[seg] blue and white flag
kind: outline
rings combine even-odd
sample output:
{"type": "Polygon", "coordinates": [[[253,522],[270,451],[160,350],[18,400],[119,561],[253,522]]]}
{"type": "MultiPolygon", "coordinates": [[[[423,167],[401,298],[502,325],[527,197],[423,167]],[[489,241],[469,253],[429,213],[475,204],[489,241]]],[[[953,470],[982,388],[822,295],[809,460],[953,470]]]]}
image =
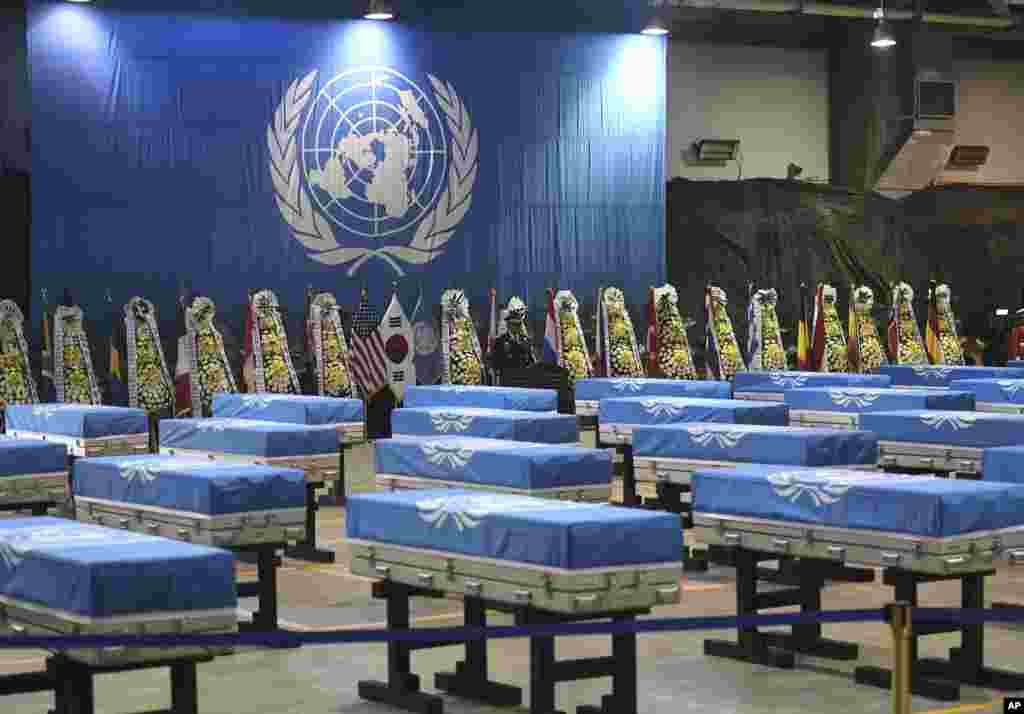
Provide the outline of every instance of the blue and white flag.
{"type": "Polygon", "coordinates": [[[549,288],[548,293],[549,297],[544,336],[543,356],[542,362],[558,365],[560,361],[561,349],[560,331],[554,304],[554,291],[549,288]]]}
{"type": "Polygon", "coordinates": [[[438,383],[441,376],[442,366],[440,343],[436,326],[436,322],[428,310],[421,316],[420,312],[423,305],[423,290],[421,284],[418,297],[410,319],[413,326],[414,362],[417,382],[422,385],[430,385],[438,383]]]}

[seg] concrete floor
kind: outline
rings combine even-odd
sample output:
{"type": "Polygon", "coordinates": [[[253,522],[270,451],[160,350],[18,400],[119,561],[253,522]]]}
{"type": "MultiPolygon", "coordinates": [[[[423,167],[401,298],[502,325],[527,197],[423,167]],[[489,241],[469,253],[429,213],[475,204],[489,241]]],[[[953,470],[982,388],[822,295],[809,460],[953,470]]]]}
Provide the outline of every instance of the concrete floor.
{"type": "MultiPolygon", "coordinates": [[[[847,664],[801,657],[795,671],[783,671],[703,656],[702,644],[705,637],[731,637],[730,633],[691,632],[640,636],[639,644],[640,712],[728,714],[884,713],[889,711],[889,693],[854,684],[851,671],[858,663],[891,664],[888,629],[882,624],[852,624],[826,627],[827,637],[861,643],[861,659],[847,664]]],[[[246,651],[199,667],[200,709],[204,714],[312,714],[387,712],[391,709],[360,701],[356,694],[356,681],[385,677],[386,659],[384,645],[345,645],[282,651],[246,651]]],[[[281,619],[288,628],[307,631],[380,627],[385,621],[383,606],[369,596],[369,581],[349,574],[343,535],[343,514],[340,509],[323,509],[319,529],[321,542],[338,552],[337,564],[326,566],[286,560],[279,574],[281,619]]],[[[166,671],[152,670],[97,679],[97,714],[117,714],[156,710],[170,704],[166,671]]],[[[682,578],[683,603],[654,611],[657,618],[734,614],[734,589],[731,570],[715,569],[710,573],[682,578]]],[[[489,648],[493,678],[526,688],[529,668],[527,644],[525,640],[503,640],[489,648]]],[[[992,625],[986,630],[986,657],[992,666],[1024,670],[1024,630],[992,625]]],[[[890,589],[877,584],[836,585],[824,593],[824,609],[881,607],[892,598],[890,589]]],[[[1002,693],[963,687],[961,701],[953,705],[914,699],[915,713],[1003,712],[1002,693]]],[[[558,685],[558,706],[570,714],[581,704],[598,704],[610,683],[605,679],[558,685]]],[[[419,626],[455,626],[461,623],[461,608],[457,601],[427,601],[416,603],[415,614],[419,626]]],[[[432,683],[434,672],[450,669],[462,653],[457,647],[416,652],[412,664],[426,686],[432,683]]],[[[1024,601],[1024,569],[1005,569],[988,582],[989,600],[1024,601]]],[[[45,714],[52,703],[52,695],[17,695],[0,700],[2,714],[45,714]]],[[[347,462],[351,490],[365,490],[371,483],[371,452],[369,446],[356,448],[347,462]]],[[[608,652],[607,638],[583,637],[560,641],[558,657],[596,656],[608,652]]],[[[43,661],[43,653],[0,650],[0,674],[37,669],[43,661]]],[[[960,594],[953,584],[935,584],[922,588],[922,605],[958,606],[960,594]]],[[[947,635],[923,639],[923,654],[943,657],[959,636],[947,635]]],[[[457,714],[510,711],[481,707],[447,697],[444,711],[457,714]]],[[[493,625],[510,622],[495,615],[493,625]]]]}

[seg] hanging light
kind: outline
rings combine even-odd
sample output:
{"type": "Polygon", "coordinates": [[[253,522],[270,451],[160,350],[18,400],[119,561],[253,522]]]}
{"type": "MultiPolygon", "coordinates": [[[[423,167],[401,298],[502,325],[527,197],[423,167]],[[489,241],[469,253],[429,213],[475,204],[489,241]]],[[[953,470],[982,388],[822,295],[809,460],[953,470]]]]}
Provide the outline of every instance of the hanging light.
{"type": "Polygon", "coordinates": [[[656,16],[642,29],[641,33],[645,35],[658,36],[663,36],[669,34],[669,29],[665,22],[660,17],[656,16]]]}
{"type": "Polygon", "coordinates": [[[871,42],[872,47],[878,49],[887,49],[896,45],[896,40],[889,31],[885,18],[884,0],[883,1],[881,7],[876,10],[874,14],[877,21],[871,42]]]}
{"type": "Polygon", "coordinates": [[[395,15],[394,9],[392,3],[381,0],[371,0],[367,11],[364,15],[364,19],[375,20],[390,20],[394,19],[395,15]]]}

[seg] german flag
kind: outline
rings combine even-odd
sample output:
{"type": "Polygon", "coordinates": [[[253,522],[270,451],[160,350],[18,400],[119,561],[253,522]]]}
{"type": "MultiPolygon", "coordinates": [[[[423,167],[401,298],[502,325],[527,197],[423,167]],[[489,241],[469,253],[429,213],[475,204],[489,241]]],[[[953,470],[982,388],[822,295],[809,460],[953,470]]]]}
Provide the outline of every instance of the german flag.
{"type": "Polygon", "coordinates": [[[808,323],[806,291],[806,285],[802,283],[800,286],[800,315],[798,325],[797,350],[797,366],[800,371],[809,371],[811,367],[810,338],[808,323]]]}
{"type": "Polygon", "coordinates": [[[54,359],[52,344],[52,336],[49,314],[49,307],[46,302],[45,289],[44,292],[42,310],[42,324],[41,377],[39,387],[39,398],[41,402],[48,403],[56,400],[55,382],[53,377],[54,359]]]}
{"type": "Polygon", "coordinates": [[[859,341],[860,331],[855,307],[856,297],[856,289],[851,285],[848,313],[847,346],[847,356],[849,368],[851,372],[856,373],[860,372],[860,346],[859,341]]]}
{"type": "Polygon", "coordinates": [[[936,284],[933,280],[929,286],[929,291],[928,314],[926,327],[925,344],[926,350],[930,360],[934,364],[941,364],[945,361],[943,357],[941,346],[939,339],[940,330],[938,310],[935,293],[936,284]]]}

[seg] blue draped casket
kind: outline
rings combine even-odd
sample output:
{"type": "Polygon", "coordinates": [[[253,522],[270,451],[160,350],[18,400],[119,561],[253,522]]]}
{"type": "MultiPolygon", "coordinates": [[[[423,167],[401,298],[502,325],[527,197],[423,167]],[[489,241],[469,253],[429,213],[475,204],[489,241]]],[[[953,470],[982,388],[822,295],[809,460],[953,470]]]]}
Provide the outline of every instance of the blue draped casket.
{"type": "Polygon", "coordinates": [[[790,408],[790,422],[796,425],[841,427],[859,427],[861,414],[879,411],[916,410],[974,411],[975,406],[974,395],[968,391],[953,391],[944,389],[854,388],[802,388],[786,391],[785,402],[790,408]]]}
{"type": "Polygon", "coordinates": [[[792,389],[808,387],[883,388],[890,386],[890,379],[884,376],[876,375],[790,371],[742,371],[735,375],[733,384],[734,398],[774,401],[782,401],[785,393],[792,389]]]}
{"type": "Polygon", "coordinates": [[[6,433],[12,437],[41,439],[66,445],[70,454],[74,456],[89,456],[107,454],[123,454],[144,452],[148,449],[149,425],[146,413],[141,409],[97,405],[59,404],[37,404],[33,405],[11,405],[6,408],[6,433]]]}
{"type": "Polygon", "coordinates": [[[986,379],[1024,379],[1024,368],[983,367],[971,366],[946,366],[940,365],[920,366],[898,365],[882,365],[880,369],[880,373],[891,377],[893,386],[910,387],[950,387],[953,382],[961,380],[986,379]]]}
{"type": "Polygon", "coordinates": [[[334,427],[227,418],[184,419],[166,419],[160,421],[160,451],[164,453],[186,456],[198,456],[255,463],[268,463],[299,468],[305,471],[308,482],[321,482],[338,478],[338,437],[334,427]]]}
{"type": "Polygon", "coordinates": [[[130,456],[96,458],[77,461],[73,468],[75,500],[83,498],[149,506],[198,514],[215,515],[305,507],[305,485],[303,471],[275,466],[182,458],[162,453],[139,457],[130,456]]]}
{"type": "Polygon", "coordinates": [[[356,399],[299,395],[273,394],[237,394],[219,393],[214,396],[212,410],[213,417],[237,418],[310,425],[331,425],[338,429],[339,435],[347,444],[365,440],[365,417],[363,401],[356,399]]]}
{"type": "Polygon", "coordinates": [[[608,500],[612,474],[611,455],[606,451],[566,445],[542,444],[468,437],[399,437],[375,441],[377,484],[393,488],[435,488],[441,485],[453,485],[468,489],[480,489],[573,499],[578,494],[580,500],[608,500]]]}
{"type": "Polygon", "coordinates": [[[1004,414],[973,412],[923,410],[905,410],[901,411],[867,413],[861,416],[861,428],[877,433],[881,442],[907,442],[976,448],[980,449],[991,447],[1024,444],[1024,416],[1004,414]]]}
{"type": "Polygon", "coordinates": [[[128,615],[230,609],[236,608],[234,557],[226,551],[140,534],[48,517],[0,519],[0,593],[4,598],[61,612],[96,618],[110,618],[128,615]]]}
{"type": "Polygon", "coordinates": [[[679,563],[682,543],[677,515],[594,504],[570,503],[509,494],[489,494],[463,490],[437,489],[354,495],[349,501],[346,526],[349,539],[502,561],[571,570],[646,564],[679,563]]]}
{"type": "Polygon", "coordinates": [[[407,408],[432,407],[472,407],[521,411],[558,411],[558,398],[556,390],[505,387],[446,385],[416,386],[406,388],[403,406],[407,408]]]}
{"type": "Polygon", "coordinates": [[[583,416],[595,416],[598,412],[598,404],[602,399],[638,396],[667,396],[720,399],[732,399],[732,383],[725,381],[697,380],[681,380],[634,378],[589,378],[576,381],[575,392],[576,414],[583,416]]]}
{"type": "Polygon", "coordinates": [[[951,383],[951,389],[970,391],[975,397],[978,410],[983,411],[1004,411],[1008,413],[1020,413],[1024,408],[1024,379],[970,379],[968,380],[956,380],[951,383]]]}
{"type": "Polygon", "coordinates": [[[532,606],[549,611],[581,614],[641,609],[679,601],[682,539],[678,516],[674,514],[508,494],[452,489],[432,489],[354,495],[349,501],[346,522],[352,573],[490,600],[532,606]]]}
{"type": "Polygon", "coordinates": [[[304,471],[286,467],[161,455],[95,458],[78,461],[73,467],[76,514],[80,521],[107,525],[222,547],[286,542],[301,539],[305,517],[306,485],[304,471]]]}
{"type": "Polygon", "coordinates": [[[870,432],[739,424],[679,424],[636,428],[633,434],[634,458],[671,459],[702,461],[801,465],[808,466],[858,465],[875,466],[878,458],[877,437],[870,432]]]}
{"type": "Polygon", "coordinates": [[[983,454],[982,477],[985,481],[1024,484],[1024,446],[1013,446],[986,449],[983,454]]]}
{"type": "Polygon", "coordinates": [[[68,450],[64,444],[26,438],[0,437],[0,506],[13,506],[63,502],[67,495],[68,450]]]}
{"type": "Polygon", "coordinates": [[[861,416],[861,428],[875,432],[879,436],[880,462],[885,467],[913,468],[941,472],[981,474],[983,448],[1024,444],[1024,415],[978,412],[908,410],[902,411],[868,413],[861,416]]]}
{"type": "Polygon", "coordinates": [[[788,424],[788,408],[784,404],[731,400],[667,397],[631,397],[601,400],[599,412],[599,435],[602,443],[613,444],[628,444],[635,428],[639,426],[688,422],[710,422],[740,424],[759,424],[784,426],[788,424]]]}
{"type": "Polygon", "coordinates": [[[469,407],[418,407],[396,409],[391,414],[392,434],[399,435],[435,436],[439,435],[468,436],[528,442],[560,444],[576,444],[579,440],[579,430],[576,417],[572,415],[562,415],[552,411],[541,412],[469,407]]]}
{"type": "Polygon", "coordinates": [[[1024,525],[1024,486],[1006,484],[836,469],[816,469],[762,465],[742,465],[731,469],[703,470],[694,474],[694,512],[738,516],[797,524],[811,524],[840,529],[865,530],[938,538],[1015,528],[1024,525]]]}

